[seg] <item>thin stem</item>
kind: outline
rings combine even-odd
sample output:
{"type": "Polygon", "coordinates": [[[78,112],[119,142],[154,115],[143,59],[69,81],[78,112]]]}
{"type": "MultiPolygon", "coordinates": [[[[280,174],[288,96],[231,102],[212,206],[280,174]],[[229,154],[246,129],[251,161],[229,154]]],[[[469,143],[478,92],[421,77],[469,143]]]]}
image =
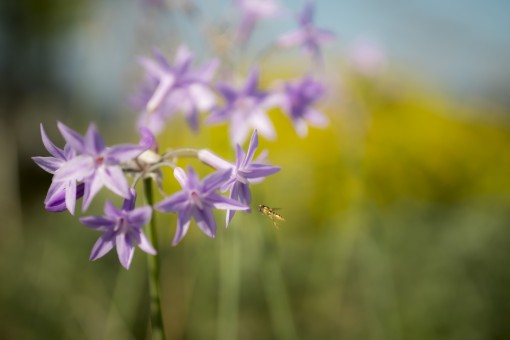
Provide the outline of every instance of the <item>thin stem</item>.
{"type": "Polygon", "coordinates": [[[278,256],[278,246],[276,238],[276,234],[274,230],[266,230],[263,235],[264,239],[263,274],[263,282],[272,324],[276,339],[287,340],[292,340],[299,339],[294,321],[287,291],[282,273],[278,256]]]}
{"type": "Polygon", "coordinates": [[[220,236],[219,262],[220,270],[219,294],[218,317],[217,340],[232,340],[237,339],[238,333],[238,323],[240,266],[241,256],[238,234],[237,236],[237,230],[229,230],[230,237],[227,237],[225,228],[220,236]]]}
{"type": "MultiPolygon", "coordinates": [[[[165,340],[163,321],[161,309],[160,282],[160,271],[159,273],[160,263],[159,252],[154,256],[147,254],[149,281],[150,309],[152,330],[152,340],[165,340]]],[[[150,227],[147,231],[147,236],[152,245],[157,248],[158,243],[155,217],[153,213],[150,223],[150,227]]],[[[144,187],[144,191],[147,203],[152,207],[154,204],[152,185],[150,177],[143,180],[144,187]]]]}

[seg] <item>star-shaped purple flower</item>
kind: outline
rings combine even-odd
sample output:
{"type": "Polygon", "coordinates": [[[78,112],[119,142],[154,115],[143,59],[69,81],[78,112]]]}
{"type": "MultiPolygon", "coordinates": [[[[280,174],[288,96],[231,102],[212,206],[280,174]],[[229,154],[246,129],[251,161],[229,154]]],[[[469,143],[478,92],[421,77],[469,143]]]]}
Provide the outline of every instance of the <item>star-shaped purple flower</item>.
{"type": "MultiPolygon", "coordinates": [[[[52,181],[46,197],[44,201],[46,210],[52,212],[61,212],[67,209],[70,213],[74,215],[76,200],[82,197],[84,193],[84,184],[78,184],[77,186],[76,180],[69,180],[67,181],[52,181]]],[[[76,152],[68,145],[65,146],[63,150],[54,145],[47,135],[41,123],[40,127],[42,140],[45,147],[52,156],[50,157],[32,157],[32,160],[44,170],[52,174],[53,174],[62,167],[70,160],[76,156],[76,152]]]]}
{"type": "Polygon", "coordinates": [[[261,19],[266,19],[273,18],[279,15],[281,12],[280,6],[273,0],[234,0],[235,6],[239,9],[241,17],[237,38],[237,40],[244,43],[244,42],[248,41],[255,26],[257,21],[261,19]]]}
{"type": "Polygon", "coordinates": [[[106,202],[103,216],[92,216],[80,218],[81,223],[90,228],[98,230],[104,233],[97,241],[93,247],[90,257],[91,261],[101,258],[116,245],[119,260],[123,267],[129,269],[134,253],[136,244],[142,251],[152,255],[156,255],[156,251],[150,243],[141,228],[150,221],[152,212],[151,206],[143,206],[135,209],[136,192],[130,188],[130,197],[125,200],[121,211],[117,208],[109,201],[106,202]]]}
{"type": "Polygon", "coordinates": [[[218,61],[214,60],[196,69],[191,68],[194,56],[186,47],[182,46],[178,49],[173,66],[158,50],[154,52],[155,58],[141,58],[140,62],[147,74],[147,82],[142,87],[142,91],[135,101],[135,106],[142,110],[142,114],[139,120],[139,125],[148,127],[156,134],[161,131],[166,121],[177,112],[182,112],[193,131],[198,131],[198,112],[203,111],[209,111],[215,104],[215,97],[209,85],[218,67],[218,61]]]}
{"type": "MultiPolygon", "coordinates": [[[[258,137],[256,129],[253,133],[249,144],[247,153],[246,154],[238,143],[236,147],[236,163],[233,164],[219,157],[208,150],[203,149],[198,152],[198,158],[203,162],[219,170],[232,169],[231,177],[220,187],[224,191],[230,190],[229,197],[242,203],[249,206],[251,202],[251,194],[249,184],[258,182],[262,180],[266,177],[280,171],[281,167],[272,166],[262,163],[266,155],[263,155],[254,161],[253,158],[258,145],[258,137]]],[[[228,226],[236,211],[229,209],[226,216],[226,225],[228,226]]]]}
{"type": "Polygon", "coordinates": [[[305,137],[308,132],[308,128],[307,123],[314,126],[323,128],[327,126],[329,122],[328,118],[320,112],[316,110],[312,107],[318,100],[324,96],[325,90],[325,86],[320,82],[308,76],[296,81],[287,83],[284,86],[283,91],[279,98],[280,104],[282,108],[290,117],[297,133],[301,137],[305,137]]]}
{"type": "Polygon", "coordinates": [[[216,191],[231,177],[231,170],[214,172],[200,181],[194,170],[189,166],[187,173],[181,168],[177,167],[174,171],[174,176],[181,185],[182,190],[164,199],[155,206],[156,209],[163,212],[174,212],[178,213],[178,222],[176,232],[173,241],[174,246],[178,244],[187,233],[192,217],[194,218],[201,231],[209,237],[214,238],[216,233],[216,224],[212,209],[218,209],[245,210],[249,207],[235,200],[219,195],[216,191]]]}
{"type": "Polygon", "coordinates": [[[277,40],[277,44],[282,47],[289,47],[300,46],[310,53],[317,61],[321,60],[320,44],[334,40],[335,36],[331,31],[315,27],[314,22],[313,23],[315,7],[313,1],[308,1],[301,13],[298,14],[299,29],[293,32],[288,33],[282,36],[277,40]]]}
{"type": "Polygon", "coordinates": [[[266,139],[273,140],[277,137],[273,126],[266,112],[271,105],[268,94],[259,90],[258,85],[259,73],[257,68],[253,68],[244,86],[239,91],[226,84],[222,84],[218,85],[218,90],[225,99],[225,106],[217,109],[213,111],[206,121],[211,124],[230,121],[230,140],[232,145],[241,144],[245,141],[249,134],[251,129],[257,129],[266,139]]]}
{"type": "Polygon", "coordinates": [[[128,183],[119,165],[135,158],[147,149],[146,147],[132,144],[122,144],[110,147],[106,146],[94,123],[90,125],[84,137],[83,137],[62,123],[58,122],[58,127],[62,135],[70,147],[76,151],[78,155],[65,163],[62,167],[55,171],[54,181],[77,181],[85,183],[83,205],[81,210],[85,211],[93,198],[102,187],[105,186],[115,193],[125,198],[130,198],[128,183]]]}

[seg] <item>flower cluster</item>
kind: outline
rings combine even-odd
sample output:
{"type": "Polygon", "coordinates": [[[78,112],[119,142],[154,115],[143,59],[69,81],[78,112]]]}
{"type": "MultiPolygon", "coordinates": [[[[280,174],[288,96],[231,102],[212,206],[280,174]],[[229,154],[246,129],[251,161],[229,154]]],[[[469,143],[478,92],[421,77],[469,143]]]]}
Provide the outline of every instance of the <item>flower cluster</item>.
{"type": "Polygon", "coordinates": [[[152,209],[149,205],[135,208],[136,194],[134,188],[140,178],[154,176],[162,166],[173,166],[175,179],[181,184],[182,190],[167,197],[155,205],[155,209],[162,212],[178,214],[178,223],[173,245],[177,245],[185,235],[193,217],[199,228],[208,236],[214,239],[216,232],[216,224],[212,209],[227,210],[227,225],[233,217],[233,210],[249,211],[250,195],[249,183],[253,179],[253,184],[276,172],[281,168],[251,162],[257,146],[257,131],[253,133],[252,139],[246,156],[239,144],[237,148],[238,159],[234,165],[205,149],[194,151],[194,156],[218,170],[200,180],[192,167],[188,166],[187,172],[171,163],[170,159],[174,159],[179,150],[161,155],[156,154],[158,148],[153,135],[146,129],[141,130],[140,145],[128,144],[106,146],[95,125],[91,123],[84,137],[60,122],[58,127],[66,143],[64,149],[60,149],[52,143],[41,124],[41,133],[43,142],[51,157],[32,157],[42,169],[54,175],[45,202],[45,208],[52,212],[61,212],[67,209],[71,214],[75,213],[76,200],[83,197],[82,211],[86,210],[100,189],[104,186],[125,199],[121,209],[116,208],[110,200],[105,203],[103,216],[82,217],[80,221],[86,226],[101,231],[105,234],[95,243],[90,256],[91,261],[100,258],[116,246],[120,262],[125,268],[129,268],[134,252],[135,245],[145,252],[153,255],[157,252],[147,239],[141,228],[151,220],[152,209]],[[134,171],[137,175],[130,186],[126,175],[134,171]],[[220,194],[220,190],[231,190],[229,198],[220,194]]]}
{"type": "MultiPolygon", "coordinates": [[[[194,54],[185,46],[178,47],[173,63],[156,48],[152,56],[139,58],[145,77],[138,94],[132,98],[132,104],[139,113],[138,123],[140,138],[138,143],[107,146],[95,125],[90,124],[84,136],[58,121],[57,127],[65,142],[64,148],[57,147],[50,139],[41,124],[42,141],[50,156],[33,158],[34,162],[52,175],[52,181],[44,202],[45,209],[51,212],[68,211],[75,215],[77,201],[82,198],[81,211],[85,213],[103,187],[125,200],[120,209],[109,200],[104,203],[104,216],[84,216],[79,219],[85,226],[103,232],[90,253],[90,260],[99,259],[115,247],[122,267],[129,268],[136,246],[147,254],[156,255],[156,245],[143,231],[156,212],[177,214],[177,225],[172,245],[177,245],[185,236],[193,219],[201,232],[214,239],[217,228],[213,210],[225,210],[225,226],[230,224],[237,211],[251,212],[252,196],[250,186],[280,171],[280,167],[269,165],[266,160],[267,153],[263,152],[256,157],[259,134],[269,140],[276,140],[276,130],[268,114],[269,108],[278,107],[291,119],[298,136],[305,137],[309,126],[323,127],[328,124],[328,118],[313,107],[326,93],[324,83],[310,74],[291,81],[276,81],[274,85],[262,90],[259,84],[259,67],[255,62],[242,85],[234,84],[232,76],[236,71],[231,65],[214,58],[197,66],[194,54]],[[163,132],[167,123],[176,115],[182,115],[193,132],[198,133],[201,128],[200,113],[207,113],[205,124],[228,123],[230,141],[235,150],[236,160],[229,162],[206,148],[200,149],[178,148],[161,154],[155,136],[163,132]],[[175,178],[183,189],[172,193],[163,193],[163,198],[152,206],[136,204],[136,186],[142,180],[146,184],[153,180],[162,191],[163,167],[171,167],[175,178]],[[176,165],[175,160],[193,156],[213,170],[201,180],[194,168],[189,165],[184,169],[176,165]],[[252,135],[246,152],[241,145],[252,135]]],[[[286,10],[274,0],[233,0],[240,21],[233,39],[232,49],[245,47],[258,21],[283,16],[286,10]]],[[[320,45],[333,37],[331,32],[317,28],[313,23],[314,3],[309,1],[297,16],[298,30],[276,39],[272,46],[287,47],[300,46],[312,55],[315,63],[320,59],[320,45]]]]}

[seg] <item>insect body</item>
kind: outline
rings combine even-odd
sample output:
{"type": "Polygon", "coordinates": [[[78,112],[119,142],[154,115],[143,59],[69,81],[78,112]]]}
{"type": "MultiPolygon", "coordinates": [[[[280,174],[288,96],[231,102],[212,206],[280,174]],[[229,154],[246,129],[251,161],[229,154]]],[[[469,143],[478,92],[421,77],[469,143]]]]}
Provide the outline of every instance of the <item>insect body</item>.
{"type": "Polygon", "coordinates": [[[262,204],[258,206],[259,208],[259,212],[267,216],[272,220],[273,224],[277,229],[278,227],[276,222],[279,221],[285,221],[285,218],[279,214],[275,211],[276,209],[271,208],[265,205],[262,205],[262,204]]]}

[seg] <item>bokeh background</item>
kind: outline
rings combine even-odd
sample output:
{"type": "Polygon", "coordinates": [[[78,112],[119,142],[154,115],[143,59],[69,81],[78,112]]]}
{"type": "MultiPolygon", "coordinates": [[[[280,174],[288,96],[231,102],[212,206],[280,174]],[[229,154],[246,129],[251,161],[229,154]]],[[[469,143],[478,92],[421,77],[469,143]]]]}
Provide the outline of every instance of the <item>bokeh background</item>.
{"type": "MultiPolygon", "coordinates": [[[[159,222],[164,322],[169,339],[510,339],[510,152],[510,5],[505,1],[335,1],[317,0],[316,24],[337,32],[337,43],[326,46],[324,70],[330,85],[327,98],[318,106],[332,120],[328,129],[312,129],[306,139],[298,138],[287,119],[277,109],[270,112],[279,136],[275,142],[261,141],[272,163],[284,170],[253,187],[254,203],[278,207],[286,220],[276,231],[269,219],[257,213],[237,215],[228,231],[220,227],[216,240],[207,239],[195,226],[177,248],[170,245],[175,228],[175,216],[157,216],[159,222]]],[[[138,250],[130,271],[121,268],[114,252],[91,264],[87,258],[98,234],[81,226],[74,216],[44,212],[43,200],[52,177],[33,164],[29,157],[46,154],[39,137],[39,123],[43,123],[53,140],[62,144],[55,125],[58,119],[82,133],[90,121],[96,121],[108,144],[137,141],[136,114],[129,106],[129,96],[136,92],[142,71],[135,58],[150,54],[154,45],[171,56],[178,45],[185,42],[204,60],[210,57],[212,46],[222,52],[237,18],[229,1],[177,1],[109,1],[21,0],[0,3],[0,339],[146,339],[149,332],[145,256],[138,250]]],[[[231,157],[225,127],[204,127],[198,135],[191,133],[181,119],[174,119],[159,139],[161,148],[207,147],[226,157],[231,157]]],[[[311,69],[309,59],[295,51],[274,51],[260,60],[264,87],[279,79],[292,79],[311,69]]],[[[274,37],[295,27],[290,17],[267,22],[257,28],[251,44],[241,56],[232,57],[243,71],[274,37]]],[[[104,189],[87,214],[100,214],[103,199],[114,197],[104,189]]],[[[178,188],[169,172],[164,187],[169,191],[178,188]]],[[[303,2],[290,0],[281,2],[296,12],[303,2]]]]}

